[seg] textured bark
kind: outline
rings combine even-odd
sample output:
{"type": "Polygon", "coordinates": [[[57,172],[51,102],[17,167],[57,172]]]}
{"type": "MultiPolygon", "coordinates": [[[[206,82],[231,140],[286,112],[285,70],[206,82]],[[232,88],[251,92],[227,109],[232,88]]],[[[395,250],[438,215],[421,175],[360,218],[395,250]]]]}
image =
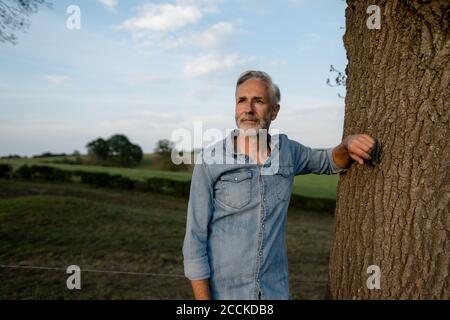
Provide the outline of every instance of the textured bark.
{"type": "Polygon", "coordinates": [[[450,153],[449,147],[450,39],[449,29],[450,13],[450,4],[449,0],[423,1],[349,1],[346,13],[346,31],[344,39],[348,60],[344,136],[356,133],[367,133],[383,143],[383,152],[380,163],[374,167],[353,165],[347,173],[341,175],[338,187],[336,215],[335,237],[330,260],[330,294],[333,299],[450,299],[449,273],[450,259],[450,225],[449,206],[450,192],[449,175],[450,153]],[[366,25],[368,5],[378,5],[381,10],[381,30],[369,30],[366,25]],[[381,290],[368,290],[366,283],[368,278],[367,269],[371,264],[381,267],[381,290]]]}

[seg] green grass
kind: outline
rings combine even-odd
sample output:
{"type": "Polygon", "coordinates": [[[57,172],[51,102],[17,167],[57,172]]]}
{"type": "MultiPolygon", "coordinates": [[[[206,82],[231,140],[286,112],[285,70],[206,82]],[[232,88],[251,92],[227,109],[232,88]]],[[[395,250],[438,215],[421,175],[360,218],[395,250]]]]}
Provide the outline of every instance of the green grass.
{"type": "MultiPolygon", "coordinates": [[[[107,172],[113,174],[120,174],[127,177],[138,180],[155,177],[168,178],[180,181],[186,181],[191,179],[191,172],[174,172],[157,170],[152,163],[150,155],[146,155],[146,159],[141,166],[134,168],[105,167],[101,166],[79,165],[60,164],[50,163],[57,158],[17,159],[8,160],[4,159],[0,160],[0,163],[10,163],[16,170],[20,165],[27,164],[43,164],[52,166],[66,170],[83,170],[91,172],[107,172]]],[[[299,195],[310,197],[335,199],[338,180],[338,176],[334,175],[330,176],[309,174],[295,177],[293,188],[293,193],[299,195]]]]}
{"type": "Polygon", "coordinates": [[[339,177],[338,175],[322,175],[309,174],[305,175],[296,176],[294,180],[293,189],[293,193],[299,195],[316,198],[336,199],[336,194],[339,177]]]}
{"type": "MultiPolygon", "coordinates": [[[[57,184],[4,180],[0,180],[0,264],[65,268],[74,263],[85,269],[109,270],[182,275],[183,271],[181,250],[184,233],[187,200],[159,194],[113,191],[93,188],[76,184],[57,184]]],[[[82,290],[70,291],[66,288],[67,274],[62,270],[36,270],[0,268],[0,299],[192,299],[189,282],[183,278],[82,272],[82,290]]],[[[315,299],[325,298],[329,250],[332,236],[333,216],[293,210],[289,211],[287,233],[291,292],[294,299],[315,299]]]]}

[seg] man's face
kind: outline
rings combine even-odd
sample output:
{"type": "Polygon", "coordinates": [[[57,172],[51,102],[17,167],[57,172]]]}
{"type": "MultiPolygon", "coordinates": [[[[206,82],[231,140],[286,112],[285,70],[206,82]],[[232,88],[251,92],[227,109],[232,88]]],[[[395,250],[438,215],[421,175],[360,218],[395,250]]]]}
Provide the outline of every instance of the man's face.
{"type": "Polygon", "coordinates": [[[235,119],[238,128],[246,131],[249,129],[254,129],[257,133],[259,129],[269,129],[270,124],[277,116],[279,109],[279,104],[273,105],[269,93],[268,87],[265,82],[258,80],[247,80],[237,88],[236,101],[235,119]]]}

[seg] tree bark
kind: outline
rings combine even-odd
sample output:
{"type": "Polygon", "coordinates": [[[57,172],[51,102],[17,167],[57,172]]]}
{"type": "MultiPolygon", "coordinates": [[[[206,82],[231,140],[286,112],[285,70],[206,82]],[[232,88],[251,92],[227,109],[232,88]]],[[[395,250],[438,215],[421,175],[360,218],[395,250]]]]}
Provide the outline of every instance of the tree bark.
{"type": "Polygon", "coordinates": [[[450,299],[450,225],[449,206],[450,192],[449,175],[450,153],[449,147],[450,39],[449,27],[450,15],[450,4],[448,0],[423,1],[374,1],[348,0],[346,12],[346,32],[344,38],[348,61],[347,72],[347,91],[345,106],[344,136],[357,133],[366,133],[379,140],[383,145],[381,161],[376,167],[354,165],[340,177],[337,197],[335,235],[330,261],[330,294],[333,299],[450,299]],[[368,29],[366,22],[370,15],[367,11],[368,5],[378,5],[381,10],[381,29],[368,29]],[[380,289],[369,289],[367,285],[367,268],[372,265],[379,266],[381,271],[380,289]]]}

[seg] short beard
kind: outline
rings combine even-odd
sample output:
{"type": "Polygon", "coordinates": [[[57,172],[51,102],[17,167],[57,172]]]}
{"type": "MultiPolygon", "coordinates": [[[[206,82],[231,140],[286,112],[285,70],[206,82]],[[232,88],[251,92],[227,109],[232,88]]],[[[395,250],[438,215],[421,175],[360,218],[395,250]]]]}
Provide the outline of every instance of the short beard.
{"type": "Polygon", "coordinates": [[[242,128],[240,124],[241,123],[241,119],[245,119],[246,117],[244,116],[239,119],[237,118],[235,119],[237,127],[239,128],[240,132],[249,137],[255,137],[259,135],[259,130],[268,130],[271,122],[270,120],[272,116],[272,113],[268,113],[267,119],[260,120],[259,119],[257,124],[256,122],[256,127],[242,128]]]}

